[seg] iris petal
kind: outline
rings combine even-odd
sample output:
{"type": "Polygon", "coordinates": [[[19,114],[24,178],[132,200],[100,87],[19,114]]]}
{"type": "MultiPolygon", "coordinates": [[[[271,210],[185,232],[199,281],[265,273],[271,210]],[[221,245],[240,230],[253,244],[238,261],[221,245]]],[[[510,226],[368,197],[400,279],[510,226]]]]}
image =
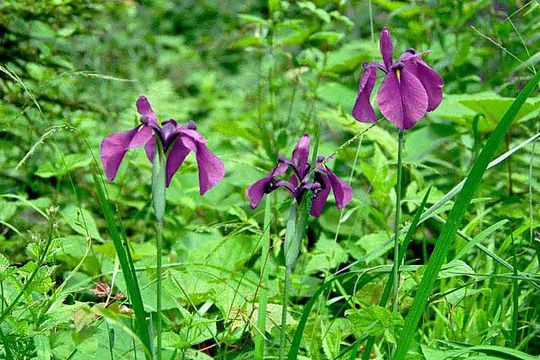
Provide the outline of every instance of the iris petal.
{"type": "Polygon", "coordinates": [[[139,130],[132,139],[129,145],[129,149],[131,149],[139,147],[145,145],[152,137],[152,128],[144,125],[139,128],[139,130]]]}
{"type": "Polygon", "coordinates": [[[381,113],[389,120],[402,130],[410,128],[420,119],[425,115],[428,105],[428,99],[427,94],[419,79],[415,77],[412,73],[404,69],[394,69],[390,70],[380,87],[377,96],[377,100],[381,113]]]}
{"type": "Polygon", "coordinates": [[[199,180],[200,194],[203,195],[223,178],[225,174],[224,164],[216,155],[212,153],[206,145],[206,139],[195,130],[184,130],[182,134],[177,141],[181,141],[185,147],[195,152],[199,173],[199,180]]]}
{"type": "Polygon", "coordinates": [[[258,205],[266,192],[265,191],[268,185],[272,180],[273,176],[269,175],[259,180],[246,189],[246,195],[250,201],[251,206],[254,210],[258,205]]]}
{"type": "Polygon", "coordinates": [[[303,178],[309,166],[309,156],[310,138],[308,134],[304,134],[299,140],[295,147],[293,151],[292,158],[293,163],[297,166],[299,173],[301,178],[303,178]]]}
{"type": "Polygon", "coordinates": [[[321,184],[321,188],[315,195],[312,200],[311,215],[316,217],[320,216],[323,210],[330,192],[332,186],[328,178],[325,176],[317,172],[315,176],[315,181],[321,184]]]}
{"type": "Polygon", "coordinates": [[[393,54],[393,47],[392,40],[389,29],[387,28],[385,26],[381,32],[380,39],[380,49],[383,59],[384,64],[388,72],[393,62],[392,56],[393,54]]]}
{"type": "Polygon", "coordinates": [[[145,151],[148,159],[151,163],[153,163],[154,157],[155,141],[156,141],[155,137],[153,137],[146,143],[145,147],[145,151]]]}
{"type": "Polygon", "coordinates": [[[418,57],[413,57],[408,61],[404,61],[405,69],[411,72],[419,79],[427,93],[428,99],[428,104],[427,111],[429,112],[435,110],[442,101],[442,90],[444,81],[438,73],[426,64],[423,60],[418,57]]]}
{"type": "Polygon", "coordinates": [[[151,122],[156,123],[157,123],[157,118],[146,96],[141,96],[137,99],[136,103],[137,109],[140,114],[144,117],[151,122]]]}
{"type": "Polygon", "coordinates": [[[356,101],[353,108],[352,114],[355,119],[361,122],[374,122],[378,119],[376,114],[370,102],[370,97],[374,87],[376,80],[376,67],[366,67],[363,75],[359,83],[358,89],[358,93],[356,101]]]}
{"type": "Polygon", "coordinates": [[[175,173],[176,173],[188,154],[192,151],[184,145],[182,141],[176,141],[172,146],[166,161],[166,186],[168,187],[175,173]]]}
{"type": "Polygon", "coordinates": [[[139,130],[139,126],[129,131],[114,133],[104,138],[100,147],[100,157],[108,180],[110,181],[114,180],[120,165],[133,139],[137,134],[139,130]]]}
{"type": "Polygon", "coordinates": [[[246,196],[249,198],[251,207],[254,209],[257,207],[265,193],[268,185],[272,180],[273,182],[274,177],[282,175],[288,169],[288,165],[284,163],[280,162],[269,174],[269,175],[256,182],[246,189],[246,196]]]}
{"type": "Polygon", "coordinates": [[[337,177],[332,171],[325,167],[324,171],[327,175],[332,188],[337,206],[339,209],[343,209],[352,199],[353,193],[351,186],[346,182],[337,177]]]}

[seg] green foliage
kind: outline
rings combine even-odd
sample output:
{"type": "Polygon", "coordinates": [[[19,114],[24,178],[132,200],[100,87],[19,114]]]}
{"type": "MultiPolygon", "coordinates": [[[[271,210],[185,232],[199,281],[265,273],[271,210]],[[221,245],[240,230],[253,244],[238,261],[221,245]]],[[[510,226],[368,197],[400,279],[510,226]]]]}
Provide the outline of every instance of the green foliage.
{"type": "Polygon", "coordinates": [[[148,96],[160,120],[194,121],[212,149],[225,163],[227,176],[216,188],[199,197],[196,159],[189,154],[167,191],[163,225],[162,314],[164,359],[267,359],[278,355],[281,316],[285,308],[288,359],[389,358],[393,347],[409,341],[407,358],[498,358],[529,359],[539,355],[539,299],[538,166],[538,94],[533,91],[517,110],[512,104],[533,75],[539,59],[537,49],[539,6],[537,2],[476,0],[472,1],[315,0],[311,1],[172,1],[0,0],[0,359],[143,359],[155,333],[156,289],[156,229],[152,204],[152,168],[143,150],[129,151],[114,182],[104,184],[92,171],[103,136],[131,128],[139,121],[134,102],[141,93],[148,96]],[[385,119],[373,126],[356,122],[350,115],[364,61],[379,61],[378,33],[383,26],[391,27],[397,53],[409,48],[433,51],[424,57],[445,79],[443,104],[405,134],[401,241],[404,260],[398,313],[390,312],[387,302],[392,276],[391,250],[395,195],[397,142],[395,128],[385,119]],[[308,219],[306,236],[297,241],[298,254],[291,281],[288,307],[283,308],[284,244],[289,198],[287,192],[274,192],[266,210],[250,208],[244,189],[269,172],[280,154],[289,154],[301,133],[320,134],[319,155],[336,154],[329,167],[354,188],[354,200],[342,211],[337,210],[332,196],[321,217],[308,219]],[[476,192],[472,195],[468,173],[481,156],[486,169],[474,174],[476,192]],[[511,110],[515,119],[503,137],[497,127],[511,110]],[[110,286],[109,299],[95,294],[97,282],[110,286]]]}

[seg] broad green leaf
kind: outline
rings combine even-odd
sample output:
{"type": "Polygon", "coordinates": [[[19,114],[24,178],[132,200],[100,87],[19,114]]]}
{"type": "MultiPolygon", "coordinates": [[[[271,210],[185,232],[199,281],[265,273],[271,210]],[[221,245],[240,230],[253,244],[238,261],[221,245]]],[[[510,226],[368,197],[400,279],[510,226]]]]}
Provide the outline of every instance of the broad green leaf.
{"type": "Polygon", "coordinates": [[[328,271],[337,267],[348,259],[348,254],[339,244],[332,239],[322,236],[317,242],[314,251],[309,254],[309,260],[305,270],[305,273],[309,274],[328,271]]]}
{"type": "Polygon", "coordinates": [[[360,309],[350,309],[346,311],[347,318],[351,321],[356,338],[361,338],[367,335],[372,336],[377,336],[382,334],[388,330],[394,332],[399,327],[403,325],[403,319],[400,314],[391,312],[389,309],[379,306],[373,305],[372,306],[364,307],[360,309]]]}
{"type": "Polygon", "coordinates": [[[69,205],[62,210],[61,213],[67,224],[76,232],[84,236],[88,236],[93,239],[100,240],[102,239],[93,216],[88,210],[79,208],[78,206],[69,205]]]}
{"type": "Polygon", "coordinates": [[[91,163],[92,159],[89,154],[68,154],[61,158],[55,157],[55,159],[50,161],[44,162],[38,169],[35,174],[40,177],[46,178],[63,176],[72,171],[79,168],[86,168],[91,163]]]}
{"type": "MultiPolygon", "coordinates": [[[[479,120],[479,129],[482,131],[491,131],[496,126],[497,122],[509,108],[515,99],[498,97],[494,98],[485,98],[477,99],[473,98],[464,99],[460,100],[460,103],[477,113],[485,116],[479,120]]],[[[540,106],[540,98],[528,98],[516,115],[516,121],[524,121],[538,115],[538,110],[540,106]]]]}
{"type": "Polygon", "coordinates": [[[474,271],[471,267],[461,260],[454,260],[442,266],[438,276],[439,279],[452,277],[459,276],[467,276],[465,275],[471,276],[476,275],[474,271]]]}

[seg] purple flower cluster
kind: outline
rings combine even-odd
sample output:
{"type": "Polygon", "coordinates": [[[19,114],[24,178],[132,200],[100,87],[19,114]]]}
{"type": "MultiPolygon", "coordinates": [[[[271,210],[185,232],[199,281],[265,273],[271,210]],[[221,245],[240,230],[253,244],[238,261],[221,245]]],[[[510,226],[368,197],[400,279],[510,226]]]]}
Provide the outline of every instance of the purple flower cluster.
{"type": "MultiPolygon", "coordinates": [[[[409,49],[394,62],[393,57],[393,45],[389,30],[385,28],[381,31],[380,44],[383,63],[370,62],[363,65],[365,70],[359,82],[358,94],[352,113],[355,119],[362,122],[376,122],[378,118],[370,102],[370,97],[376,82],[377,68],[386,74],[377,93],[377,101],[381,113],[401,130],[409,129],[428,112],[433,111],[442,102],[443,79],[420,58],[426,53],[416,53],[413,49],[409,49]]],[[[172,178],[191,151],[195,153],[199,171],[199,185],[201,194],[205,193],[219,182],[224,176],[225,172],[223,162],[207,148],[206,139],[198,132],[194,123],[178,124],[173,118],[158,124],[158,120],[146,97],[140,96],[136,103],[141,123],[130,131],[113,133],[103,140],[101,146],[101,158],[108,180],[113,180],[127,151],[144,145],[149,161],[153,162],[157,140],[166,157],[166,186],[169,186],[172,178]]],[[[332,190],[339,210],[352,200],[352,190],[349,184],[338,178],[325,164],[328,159],[319,156],[314,165],[309,162],[310,137],[305,133],[300,139],[294,149],[291,160],[279,156],[278,163],[267,176],[256,182],[245,191],[252,208],[256,208],[264,195],[282,187],[288,190],[298,203],[306,193],[311,193],[312,199],[311,215],[319,217],[332,190]]]]}
{"type": "Polygon", "coordinates": [[[172,178],[179,168],[188,154],[192,151],[195,153],[199,171],[199,185],[201,195],[208,191],[224,177],[225,172],[223,162],[207,148],[206,140],[196,129],[195,123],[191,121],[187,124],[178,124],[173,118],[163,122],[160,127],[158,120],[151,106],[146,97],[140,96],[136,103],[137,109],[141,117],[141,124],[129,131],[113,133],[105,138],[101,144],[101,158],[107,178],[112,182],[127,151],[144,145],[148,159],[153,163],[156,141],[160,141],[166,156],[166,186],[169,186],[172,178]]]}
{"type": "Polygon", "coordinates": [[[380,49],[383,59],[383,63],[370,62],[363,65],[365,70],[359,83],[357,100],[354,105],[352,114],[355,119],[361,122],[374,122],[378,119],[370,102],[370,97],[376,81],[376,69],[382,70],[385,74],[383,81],[377,93],[377,101],[381,113],[401,130],[410,128],[428,112],[435,110],[442,101],[442,95],[443,79],[420,58],[427,52],[417,54],[413,49],[409,49],[399,57],[397,61],[393,62],[393,45],[389,30],[385,27],[380,34],[380,49]]]}
{"type": "Polygon", "coordinates": [[[321,214],[331,190],[333,191],[337,206],[340,209],[344,208],[351,200],[353,194],[350,185],[337,177],[333,172],[326,167],[324,157],[318,157],[314,169],[313,180],[311,180],[311,175],[312,164],[309,163],[309,156],[310,140],[309,135],[304,134],[298,142],[292,154],[292,159],[288,160],[280,156],[277,164],[268,175],[252,185],[246,190],[246,194],[249,199],[253,210],[257,207],[263,196],[275,190],[280,187],[286,188],[299,203],[306,192],[312,193],[312,200],[311,215],[318,217],[321,214]],[[290,176],[287,180],[282,177],[290,170],[290,176]]]}

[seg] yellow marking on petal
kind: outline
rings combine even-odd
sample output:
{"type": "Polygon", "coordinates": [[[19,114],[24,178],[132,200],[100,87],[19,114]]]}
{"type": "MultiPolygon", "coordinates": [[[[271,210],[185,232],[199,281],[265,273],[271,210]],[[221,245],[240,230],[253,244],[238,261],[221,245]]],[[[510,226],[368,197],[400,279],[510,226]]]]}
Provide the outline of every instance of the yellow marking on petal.
{"type": "Polygon", "coordinates": [[[400,76],[401,74],[400,69],[396,69],[396,73],[398,80],[399,82],[400,80],[400,76]]]}

